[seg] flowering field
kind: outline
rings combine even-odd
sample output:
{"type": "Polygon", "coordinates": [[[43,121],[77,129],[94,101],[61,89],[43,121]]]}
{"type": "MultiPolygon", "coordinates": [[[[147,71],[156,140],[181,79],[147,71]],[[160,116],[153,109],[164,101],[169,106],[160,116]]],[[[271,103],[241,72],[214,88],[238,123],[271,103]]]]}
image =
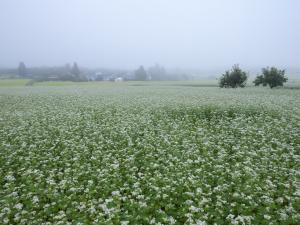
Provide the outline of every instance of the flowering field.
{"type": "Polygon", "coordinates": [[[181,224],[299,224],[300,218],[300,90],[256,88],[230,90],[213,87],[197,87],[186,85],[140,85],[118,84],[105,86],[39,87],[1,87],[0,93],[0,224],[181,224]]]}

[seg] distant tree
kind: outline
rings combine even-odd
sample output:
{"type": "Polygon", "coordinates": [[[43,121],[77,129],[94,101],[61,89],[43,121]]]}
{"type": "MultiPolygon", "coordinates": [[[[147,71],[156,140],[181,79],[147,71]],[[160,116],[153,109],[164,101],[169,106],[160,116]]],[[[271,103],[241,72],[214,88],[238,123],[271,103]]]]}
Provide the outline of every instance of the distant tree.
{"type": "Polygon", "coordinates": [[[219,81],[219,86],[223,88],[223,87],[227,88],[229,87],[234,88],[241,87],[245,87],[247,79],[247,73],[240,69],[239,65],[234,65],[230,71],[226,71],[225,74],[223,74],[219,81]]]}
{"type": "Polygon", "coordinates": [[[71,73],[76,77],[74,78],[79,78],[80,76],[80,71],[76,62],[75,63],[74,61],[73,66],[71,70],[71,73]]]}
{"type": "Polygon", "coordinates": [[[254,81],[255,86],[259,86],[261,84],[264,86],[270,85],[268,86],[271,88],[279,86],[283,86],[283,83],[287,82],[288,78],[284,76],[285,74],[285,70],[281,70],[276,68],[277,67],[270,67],[272,68],[267,67],[262,69],[262,75],[258,75],[254,81]]]}
{"type": "Polygon", "coordinates": [[[64,67],[64,69],[66,72],[70,72],[71,71],[71,67],[69,63],[66,63],[64,67]]]}
{"type": "Polygon", "coordinates": [[[135,71],[135,80],[139,80],[142,81],[147,80],[147,73],[144,68],[145,67],[141,66],[135,71]]]}
{"type": "Polygon", "coordinates": [[[166,74],[165,68],[164,67],[159,65],[160,64],[157,64],[153,66],[148,69],[148,73],[151,80],[165,80],[167,79],[166,74]]]}
{"type": "Polygon", "coordinates": [[[27,69],[24,63],[25,62],[20,62],[18,68],[18,75],[21,77],[26,77],[27,73],[27,69]]]}

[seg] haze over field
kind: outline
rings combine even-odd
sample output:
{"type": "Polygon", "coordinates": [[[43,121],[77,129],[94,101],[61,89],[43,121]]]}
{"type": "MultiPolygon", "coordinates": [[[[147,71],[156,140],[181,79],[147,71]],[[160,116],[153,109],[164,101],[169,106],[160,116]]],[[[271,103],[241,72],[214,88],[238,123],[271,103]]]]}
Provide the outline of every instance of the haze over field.
{"type": "Polygon", "coordinates": [[[46,0],[42,1],[34,0],[21,1],[17,0],[0,0],[0,26],[1,30],[0,45],[0,67],[16,67],[20,61],[25,61],[27,66],[62,65],[67,62],[77,61],[81,65],[89,67],[100,67],[134,69],[140,65],[149,66],[157,62],[169,68],[177,68],[215,70],[227,68],[236,63],[248,69],[274,65],[285,68],[299,68],[300,48],[300,13],[300,2],[296,0],[246,0],[242,1],[234,0],[223,1],[219,0],[205,1],[191,0],[187,1],[163,0],[142,1],[134,0],[120,1],[86,0],[46,0]]]}
{"type": "Polygon", "coordinates": [[[0,224],[67,224],[87,225],[109,224],[124,225],[139,224],[202,225],[299,224],[300,218],[300,43],[300,0],[53,0],[0,0],[0,224]]]}

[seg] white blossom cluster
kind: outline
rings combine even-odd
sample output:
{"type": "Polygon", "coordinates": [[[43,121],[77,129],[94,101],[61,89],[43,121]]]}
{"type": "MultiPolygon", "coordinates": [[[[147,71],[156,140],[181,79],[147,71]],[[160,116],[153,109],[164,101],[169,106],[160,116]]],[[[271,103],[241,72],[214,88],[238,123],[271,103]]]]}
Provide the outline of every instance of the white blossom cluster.
{"type": "Polygon", "coordinates": [[[137,86],[124,85],[101,87],[92,86],[4,88],[0,89],[0,224],[144,224],[193,224],[198,225],[221,224],[297,224],[300,220],[300,90],[272,90],[260,88],[248,88],[240,90],[226,90],[215,88],[182,86],[169,85],[137,86]]]}

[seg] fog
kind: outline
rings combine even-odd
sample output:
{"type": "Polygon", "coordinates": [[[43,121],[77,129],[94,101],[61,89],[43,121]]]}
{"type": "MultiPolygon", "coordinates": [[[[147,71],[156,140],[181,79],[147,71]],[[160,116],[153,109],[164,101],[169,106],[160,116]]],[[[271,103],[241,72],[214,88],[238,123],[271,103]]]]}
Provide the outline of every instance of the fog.
{"type": "Polygon", "coordinates": [[[62,65],[68,62],[76,61],[81,65],[88,67],[100,67],[133,69],[141,65],[148,66],[159,63],[169,68],[212,69],[227,67],[237,63],[247,68],[264,66],[299,67],[300,53],[300,1],[296,0],[183,0],[154,0],[148,1],[134,0],[27,0],[0,0],[0,67],[13,67],[23,60],[28,66],[62,65]]]}

